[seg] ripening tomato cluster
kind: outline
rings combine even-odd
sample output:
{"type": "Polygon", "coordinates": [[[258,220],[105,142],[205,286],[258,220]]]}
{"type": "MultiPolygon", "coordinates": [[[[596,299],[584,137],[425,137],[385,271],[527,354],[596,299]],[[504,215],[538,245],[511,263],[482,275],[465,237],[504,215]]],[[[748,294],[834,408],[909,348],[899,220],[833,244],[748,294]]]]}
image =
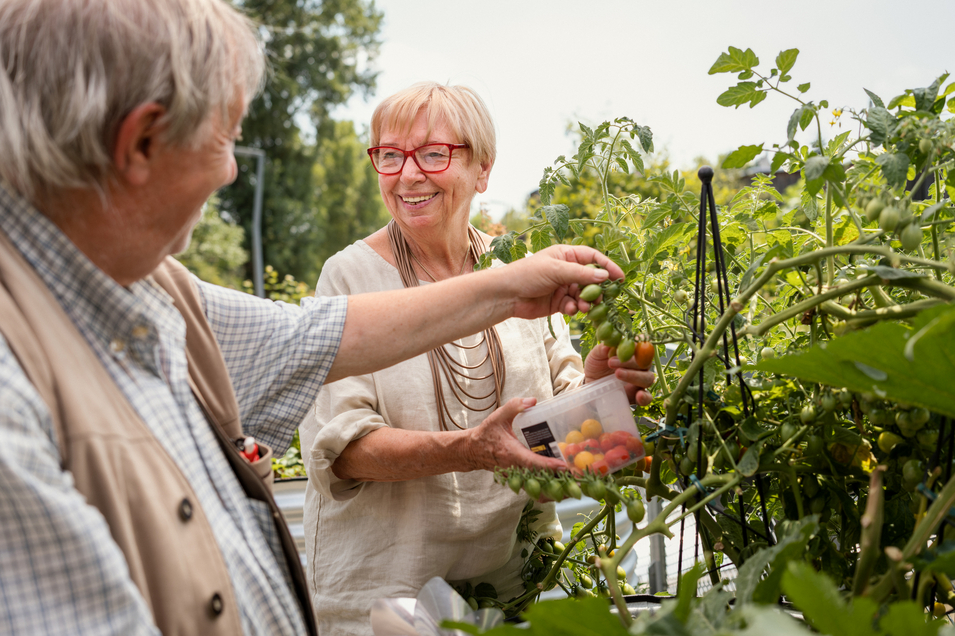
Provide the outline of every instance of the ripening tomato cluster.
{"type": "Polygon", "coordinates": [[[580,429],[571,430],[559,446],[567,463],[582,471],[589,471],[599,475],[606,475],[644,456],[645,452],[641,439],[627,431],[604,432],[601,423],[594,419],[587,419],[581,425],[580,429]]]}
{"type": "Polygon", "coordinates": [[[607,280],[600,284],[591,284],[582,289],[579,298],[593,304],[587,315],[594,328],[596,340],[612,349],[622,363],[634,358],[639,368],[649,369],[657,352],[646,334],[634,336],[628,320],[624,318],[613,304],[613,300],[625,289],[620,282],[607,280]]]}

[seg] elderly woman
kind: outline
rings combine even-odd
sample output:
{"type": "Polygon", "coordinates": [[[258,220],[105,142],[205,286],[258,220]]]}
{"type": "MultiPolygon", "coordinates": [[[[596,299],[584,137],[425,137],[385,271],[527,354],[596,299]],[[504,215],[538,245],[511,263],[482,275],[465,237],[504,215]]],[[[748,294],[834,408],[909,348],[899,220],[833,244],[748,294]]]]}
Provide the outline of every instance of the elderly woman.
{"type": "MultiPolygon", "coordinates": [[[[601,345],[589,355],[586,370],[571,344],[566,324],[558,317],[551,320],[556,340],[545,320],[512,320],[379,372],[326,385],[301,430],[309,474],[305,518],[310,587],[321,633],[370,635],[369,609],[376,598],[414,596],[427,580],[438,575],[451,582],[492,583],[503,601],[522,593],[522,548],[515,534],[527,498],[494,483],[494,465],[554,466],[557,460],[541,458],[521,447],[504,423],[488,415],[512,397],[546,399],[612,372],[630,384],[631,398],[655,379],[651,373],[624,366],[601,345]],[[499,435],[486,435],[491,426],[499,435]]],[[[494,125],[482,100],[468,88],[421,83],[395,94],[378,106],[372,118],[370,158],[379,175],[380,192],[393,219],[386,227],[347,248],[326,262],[315,292],[320,295],[352,294],[423,285],[470,273],[491,239],[468,224],[472,197],[486,190],[495,155],[494,125]]],[[[560,536],[554,503],[541,504],[534,530],[544,535],[560,536]]]]}

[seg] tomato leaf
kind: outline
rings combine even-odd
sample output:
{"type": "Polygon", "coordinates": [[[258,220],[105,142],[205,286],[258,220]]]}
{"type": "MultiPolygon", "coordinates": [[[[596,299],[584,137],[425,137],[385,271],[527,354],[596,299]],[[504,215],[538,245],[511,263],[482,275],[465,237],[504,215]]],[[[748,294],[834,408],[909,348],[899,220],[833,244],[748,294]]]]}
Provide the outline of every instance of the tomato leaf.
{"type": "Polygon", "coordinates": [[[775,62],[780,74],[785,75],[792,69],[799,53],[799,49],[793,48],[780,52],[777,56],[775,62]]]}
{"type": "Polygon", "coordinates": [[[728,89],[717,98],[717,103],[726,107],[733,106],[737,108],[743,104],[749,103],[751,108],[761,101],[766,98],[766,90],[760,90],[755,82],[744,81],[739,83],[735,86],[728,89]]]}
{"type": "Polygon", "coordinates": [[[940,545],[934,546],[925,550],[911,561],[917,571],[930,571],[944,574],[950,578],[955,575],[955,541],[947,540],[940,545]]]}
{"type": "MultiPolygon", "coordinates": [[[[617,617],[608,611],[608,601],[602,598],[592,598],[580,599],[566,598],[561,600],[543,601],[530,607],[522,617],[526,620],[528,626],[502,625],[486,631],[473,631],[465,624],[456,624],[452,626],[472,634],[481,634],[491,636],[628,636],[628,631],[617,617]]],[[[443,627],[452,627],[450,623],[443,627]]]]}
{"type": "Polygon", "coordinates": [[[801,379],[837,387],[845,387],[856,392],[872,392],[881,399],[910,403],[955,418],[955,387],[950,380],[955,374],[955,306],[943,305],[923,311],[912,320],[912,327],[884,321],[866,330],[852,333],[797,354],[759,362],[755,368],[761,371],[784,374],[801,379]],[[912,361],[905,356],[909,338],[921,333],[912,350],[912,361]]]}
{"type": "Polygon", "coordinates": [[[736,604],[743,605],[752,602],[767,604],[776,603],[779,598],[782,575],[785,571],[785,565],[791,560],[800,558],[809,542],[818,529],[818,516],[810,515],[797,521],[792,531],[782,537],[776,545],[764,549],[749,557],[739,569],[736,581],[736,604]],[[770,573],[764,578],[764,572],[768,566],[770,573]]]}
{"type": "Polygon", "coordinates": [[[723,162],[721,167],[725,169],[742,168],[760,154],[763,150],[763,144],[758,145],[745,145],[741,146],[736,150],[729,154],[723,162]]]}
{"type": "Polygon", "coordinates": [[[531,250],[536,253],[548,247],[553,244],[551,232],[548,230],[536,229],[531,232],[531,250]]]}
{"type": "Polygon", "coordinates": [[[569,225],[569,207],[563,204],[549,205],[544,207],[539,210],[543,217],[547,220],[559,242],[563,241],[566,237],[569,225]]]}
{"type": "Polygon", "coordinates": [[[877,604],[871,599],[864,597],[855,597],[851,605],[846,604],[831,579],[824,575],[816,572],[807,563],[792,561],[783,577],[782,586],[788,597],[801,609],[806,620],[821,633],[843,636],[873,636],[877,634],[873,626],[872,619],[878,608],[877,604]]]}
{"type": "Polygon", "coordinates": [[[906,181],[909,165],[909,157],[903,153],[887,153],[878,156],[875,161],[882,167],[882,171],[889,185],[893,187],[900,187],[904,185],[906,181]]]}
{"type": "Polygon", "coordinates": [[[759,59],[752,50],[748,48],[744,51],[738,48],[730,46],[727,53],[721,53],[718,59],[709,70],[708,74],[724,73],[728,72],[733,73],[750,70],[759,64],[759,59]]]}
{"type": "Polygon", "coordinates": [[[885,141],[892,133],[896,124],[896,120],[888,110],[880,105],[868,110],[865,124],[871,131],[871,140],[874,145],[878,146],[884,144],[885,141]]]}
{"type": "Polygon", "coordinates": [[[811,83],[808,82],[797,86],[797,90],[798,89],[800,93],[804,93],[808,91],[810,88],[811,83]]]}
{"type": "Polygon", "coordinates": [[[869,97],[874,106],[884,109],[884,104],[883,100],[872,92],[867,89],[863,88],[863,89],[869,97]]]}

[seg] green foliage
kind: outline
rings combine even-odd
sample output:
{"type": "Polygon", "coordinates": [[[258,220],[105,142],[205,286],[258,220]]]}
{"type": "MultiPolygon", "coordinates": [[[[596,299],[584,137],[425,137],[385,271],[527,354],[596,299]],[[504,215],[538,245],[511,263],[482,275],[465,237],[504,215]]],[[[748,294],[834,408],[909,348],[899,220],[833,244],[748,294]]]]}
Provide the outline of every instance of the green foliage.
{"type": "MultiPolygon", "coordinates": [[[[796,106],[775,143],[746,144],[728,156],[722,165],[740,167],[769,151],[772,169],[800,173],[801,181],[784,193],[775,188],[772,176],[757,174],[721,200],[716,215],[726,275],[716,269],[713,238],[698,242],[699,187],[691,175],[659,168],[644,158],[653,140],[647,129],[624,117],[592,128],[581,124],[578,151],[544,171],[538,207],[523,235],[535,251],[555,242],[589,243],[608,254],[625,272],[622,290],[601,302],[629,333],[645,332],[657,347],[655,401],[634,413],[658,418],[666,427],[643,441],[655,441],[649,473],[620,473],[583,493],[605,502],[599,514],[573,528],[574,535],[608,531],[603,519],[617,505],[615,490],[637,486],[665,501],[665,511],[613,544],[620,554],[650,534],[665,533],[685,515],[696,513],[705,565],[681,582],[679,599],[629,621],[612,572],[621,556],[600,556],[597,563],[630,634],[811,633],[807,626],[773,608],[783,594],[818,632],[832,634],[935,634],[942,631],[925,611],[951,607],[955,598],[948,575],[955,573],[951,534],[941,526],[955,504],[955,486],[946,452],[955,398],[951,391],[955,286],[955,170],[955,122],[948,112],[955,86],[945,74],[886,102],[868,91],[873,107],[863,110],[833,109],[832,118],[849,117],[859,125],[824,140],[821,117],[829,102],[808,99],[809,81],[789,89],[799,50],[781,51],[767,72],[753,51],[730,47],[709,72],[737,74],[736,83],[717,100],[725,106],[756,105],[771,96],[794,100],[796,106]],[[735,604],[717,579],[715,565],[726,558],[738,567],[735,604]],[[709,571],[714,590],[696,600],[696,581],[702,571],[709,571]],[[716,518],[702,496],[718,501],[724,514],[716,518]],[[748,514],[746,542],[737,519],[748,514]],[[796,140],[800,130],[814,137],[807,145],[796,140]],[[766,524],[752,514],[766,505],[766,524]],[[929,608],[931,593],[946,604],[929,608]]],[[[575,543],[563,556],[573,564],[549,576],[578,597],[589,554],[575,543]]],[[[548,606],[572,625],[596,624],[598,610],[548,606]]],[[[497,241],[496,256],[504,260],[522,257],[516,233],[497,241]]],[[[584,352],[595,342],[593,319],[580,315],[584,352]]]]}
{"type": "Polygon", "coordinates": [[[274,475],[276,479],[285,479],[306,476],[305,466],[302,458],[299,431],[296,430],[291,444],[285,453],[282,457],[273,457],[272,462],[272,467],[274,475]]]}
{"type": "Polygon", "coordinates": [[[244,235],[242,228],[221,218],[218,212],[218,201],[214,196],[206,203],[200,220],[193,231],[190,244],[186,250],[175,257],[201,279],[216,284],[236,289],[241,287],[244,263],[248,260],[248,254],[242,247],[244,235]]]}
{"type": "MultiPolygon", "coordinates": [[[[314,290],[305,283],[297,280],[290,274],[281,277],[271,265],[266,265],[263,277],[263,289],[266,298],[276,301],[298,304],[303,297],[314,295],[314,290]]],[[[253,281],[247,280],[243,282],[244,291],[248,293],[254,293],[253,281]]]]}
{"type": "MultiPolygon", "coordinates": [[[[366,0],[336,0],[317,3],[288,0],[244,0],[242,9],[262,24],[271,72],[263,93],[252,102],[243,125],[243,145],[265,150],[266,160],[262,228],[264,261],[300,279],[317,280],[318,265],[333,252],[335,240],[349,243],[364,235],[336,235],[333,241],[318,241],[325,233],[322,223],[328,221],[335,232],[341,229],[335,215],[355,211],[323,209],[323,199],[347,205],[356,199],[355,189],[365,195],[366,183],[351,181],[355,174],[349,160],[336,154],[349,142],[348,132],[330,118],[331,111],[354,94],[373,90],[375,75],[366,63],[377,55],[381,13],[366,0]],[[326,166],[327,172],[315,171],[316,164],[326,166]]],[[[247,231],[245,248],[251,252],[251,227],[255,186],[255,159],[239,157],[239,177],[234,184],[220,191],[222,215],[239,223],[247,231]]],[[[367,208],[361,211],[360,227],[367,222],[373,214],[367,208]]],[[[245,278],[252,278],[251,264],[247,266],[245,278]]]]}
{"type": "Polygon", "coordinates": [[[950,417],[955,417],[955,386],[951,383],[955,375],[955,306],[945,305],[919,313],[912,321],[911,325],[883,322],[863,331],[847,334],[826,344],[784,357],[759,362],[757,369],[836,387],[845,387],[852,391],[872,394],[880,399],[920,406],[950,417]]]}

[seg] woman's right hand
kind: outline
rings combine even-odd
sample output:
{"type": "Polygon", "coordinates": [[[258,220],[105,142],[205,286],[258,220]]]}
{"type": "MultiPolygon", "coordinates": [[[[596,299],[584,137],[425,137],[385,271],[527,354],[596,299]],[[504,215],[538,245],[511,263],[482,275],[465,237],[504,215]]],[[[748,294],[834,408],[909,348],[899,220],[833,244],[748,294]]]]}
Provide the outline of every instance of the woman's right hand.
{"type": "Polygon", "coordinates": [[[513,398],[490,414],[477,428],[467,430],[470,436],[467,454],[467,461],[472,470],[493,470],[497,467],[505,468],[514,467],[539,468],[560,471],[566,470],[567,466],[562,459],[545,457],[529,450],[517,439],[512,430],[513,417],[537,403],[535,398],[513,398]]]}

